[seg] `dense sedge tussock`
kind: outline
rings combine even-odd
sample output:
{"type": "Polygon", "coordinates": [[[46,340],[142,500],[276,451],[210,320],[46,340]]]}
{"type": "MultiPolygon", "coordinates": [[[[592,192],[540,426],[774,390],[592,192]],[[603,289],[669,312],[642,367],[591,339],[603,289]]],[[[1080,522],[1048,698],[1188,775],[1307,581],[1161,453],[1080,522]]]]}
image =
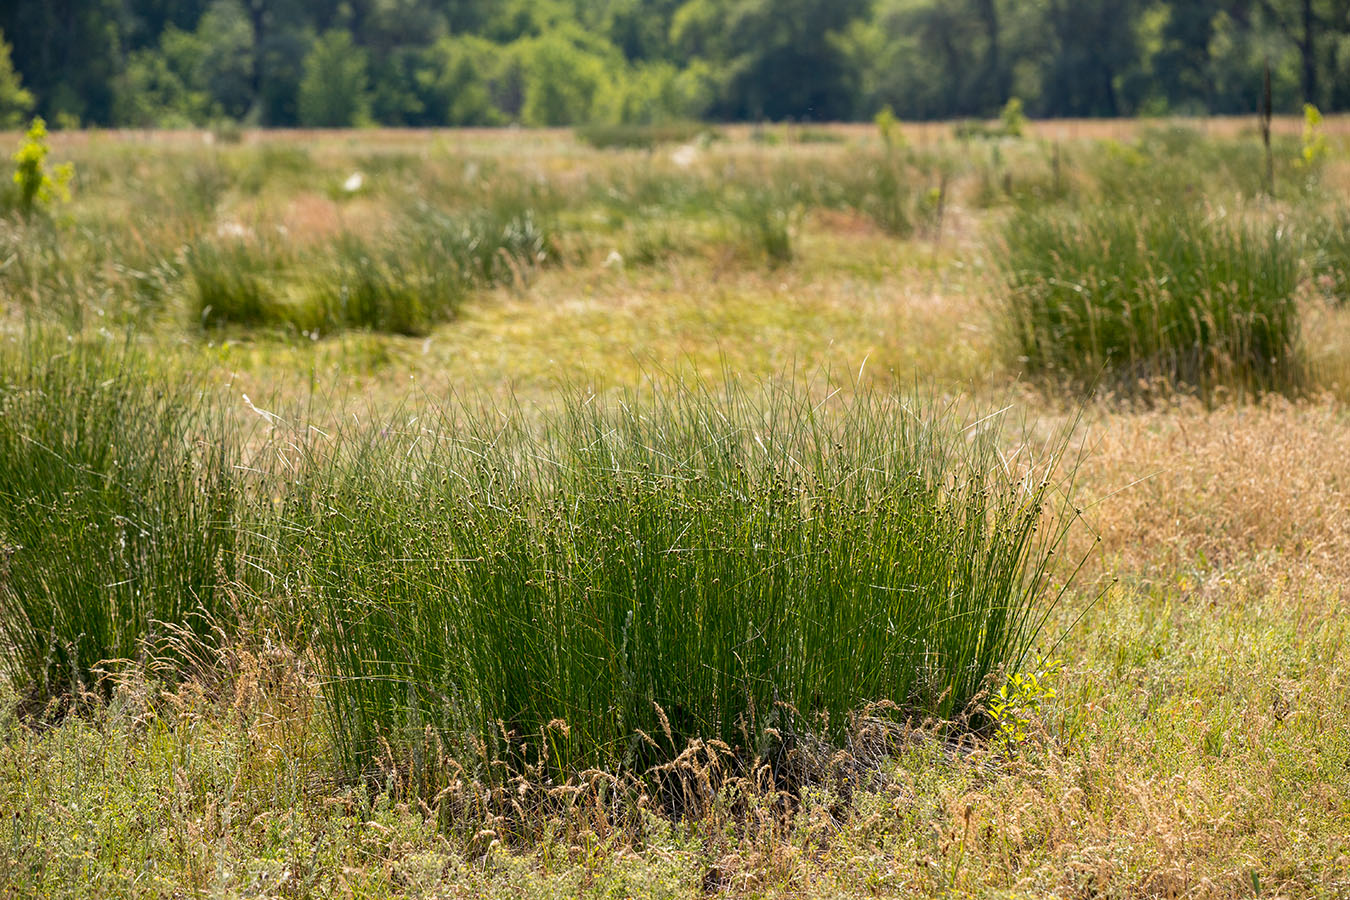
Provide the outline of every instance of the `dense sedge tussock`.
{"type": "Polygon", "coordinates": [[[530,209],[503,204],[468,215],[449,214],[422,204],[385,232],[371,237],[347,231],[328,244],[303,253],[278,236],[262,236],[240,226],[239,234],[215,235],[188,249],[187,264],[193,313],[204,329],[226,325],[269,328],[316,335],[348,329],[364,329],[395,334],[420,335],[455,315],[470,290],[523,281],[536,268],[556,259],[558,250],[550,228],[530,209]]]}
{"type": "Polygon", "coordinates": [[[146,381],[144,358],[79,341],[68,343],[38,337],[0,355],[0,664],[11,684],[25,686],[32,701],[95,689],[101,673],[164,651],[165,626],[203,632],[229,617],[225,593],[235,575],[242,538],[238,529],[242,499],[235,467],[241,460],[238,443],[218,407],[186,385],[146,381]]]}
{"type": "Polygon", "coordinates": [[[534,747],[544,771],[563,779],[588,767],[639,773],[676,755],[693,739],[717,740],[747,760],[806,730],[836,739],[862,703],[886,699],[911,712],[948,716],[965,711],[994,672],[1018,667],[1063,583],[1052,579],[1052,557],[1065,532],[1064,434],[1005,458],[1003,413],[975,423],[931,403],[865,394],[817,403],[798,391],[772,391],[762,399],[734,386],[718,397],[690,387],[627,403],[579,402],[527,429],[517,416],[475,416],[457,424],[425,419],[314,450],[283,515],[292,603],[309,611],[342,757],[352,774],[369,770],[390,745],[411,765],[429,729],[452,757],[493,762],[477,775],[491,782],[522,740],[534,747]]]}
{"type": "Polygon", "coordinates": [[[289,250],[276,251],[260,242],[233,236],[223,236],[198,243],[187,251],[186,270],[191,282],[192,312],[202,328],[208,328],[230,323],[253,327],[281,324],[291,317],[282,308],[284,287],[280,280],[287,267],[289,250]]]}
{"type": "Polygon", "coordinates": [[[1175,209],[1126,206],[1070,215],[1043,211],[1020,211],[1003,228],[1002,248],[1007,297],[997,311],[1008,362],[1032,376],[1063,380],[1081,388],[1099,384],[1123,394],[1152,389],[1157,380],[1210,397],[1216,390],[1300,392],[1308,384],[1295,294],[1299,276],[1298,248],[1286,229],[1276,226],[1265,228],[1175,209]]]}

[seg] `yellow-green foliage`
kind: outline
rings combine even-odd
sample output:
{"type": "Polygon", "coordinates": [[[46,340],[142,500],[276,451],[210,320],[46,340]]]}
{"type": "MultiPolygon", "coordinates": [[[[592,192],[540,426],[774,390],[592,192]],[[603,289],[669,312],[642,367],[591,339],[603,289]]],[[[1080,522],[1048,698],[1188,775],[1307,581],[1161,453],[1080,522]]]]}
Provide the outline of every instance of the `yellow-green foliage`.
{"type": "Polygon", "coordinates": [[[67,162],[49,171],[45,162],[50,150],[46,141],[47,131],[45,122],[40,116],[32,121],[23,145],[12,157],[16,165],[13,181],[19,186],[19,209],[27,217],[36,210],[46,208],[57,201],[69,199],[69,184],[74,175],[73,165],[67,162]]]}
{"type": "Polygon", "coordinates": [[[1318,108],[1311,104],[1305,104],[1301,154],[1298,163],[1302,168],[1313,169],[1323,163],[1330,153],[1328,141],[1322,127],[1323,117],[1318,108]]]}
{"type": "Polygon", "coordinates": [[[20,127],[24,116],[31,110],[34,104],[33,94],[22,86],[21,80],[13,65],[11,57],[12,46],[4,40],[4,34],[0,31],[0,128],[8,129],[20,127]]]}
{"type": "Polygon", "coordinates": [[[893,149],[897,147],[903,147],[905,143],[903,132],[900,130],[898,121],[891,107],[887,105],[874,117],[874,121],[885,144],[888,149],[893,149]]]}
{"type": "Polygon", "coordinates": [[[1054,698],[1057,694],[1051,684],[1063,666],[1063,660],[1040,657],[1032,671],[1015,673],[1000,687],[994,699],[989,705],[989,712],[997,726],[993,740],[995,746],[1007,752],[1012,752],[1027,740],[1032,723],[1040,716],[1045,702],[1054,698]]]}
{"type": "Polygon", "coordinates": [[[1000,119],[1004,135],[1011,137],[1019,137],[1023,136],[1027,122],[1022,101],[1016,97],[1012,97],[1001,110],[1000,119]]]}

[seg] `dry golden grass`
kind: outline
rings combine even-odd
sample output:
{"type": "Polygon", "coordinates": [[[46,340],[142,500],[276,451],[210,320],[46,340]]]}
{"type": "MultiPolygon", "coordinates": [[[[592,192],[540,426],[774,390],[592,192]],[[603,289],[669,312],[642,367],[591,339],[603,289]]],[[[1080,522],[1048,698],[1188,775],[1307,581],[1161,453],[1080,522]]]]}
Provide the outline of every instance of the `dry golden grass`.
{"type": "Polygon", "coordinates": [[[1294,576],[1312,573],[1343,580],[1350,572],[1350,474],[1345,453],[1350,444],[1350,412],[1332,398],[1301,402],[1273,398],[1260,403],[1207,410],[1187,401],[1149,412],[1102,415],[1090,424],[1090,450],[1080,471],[1085,499],[1092,505],[1086,519],[1102,537],[1103,566],[1158,578],[1186,569],[1213,576],[1255,565],[1294,576]]]}

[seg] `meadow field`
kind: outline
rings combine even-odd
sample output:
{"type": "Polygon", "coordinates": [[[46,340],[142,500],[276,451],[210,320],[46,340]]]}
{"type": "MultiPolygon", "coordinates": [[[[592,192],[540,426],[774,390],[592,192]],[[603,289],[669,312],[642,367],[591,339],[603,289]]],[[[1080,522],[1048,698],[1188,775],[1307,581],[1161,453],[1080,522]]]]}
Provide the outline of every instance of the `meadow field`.
{"type": "MultiPolygon", "coordinates": [[[[28,140],[41,180],[0,185],[0,897],[1350,897],[1350,120],[1277,119],[1268,155],[1255,121],[1224,120],[406,131],[59,133],[28,140]]],[[[26,137],[0,134],[7,159],[26,137]]]]}

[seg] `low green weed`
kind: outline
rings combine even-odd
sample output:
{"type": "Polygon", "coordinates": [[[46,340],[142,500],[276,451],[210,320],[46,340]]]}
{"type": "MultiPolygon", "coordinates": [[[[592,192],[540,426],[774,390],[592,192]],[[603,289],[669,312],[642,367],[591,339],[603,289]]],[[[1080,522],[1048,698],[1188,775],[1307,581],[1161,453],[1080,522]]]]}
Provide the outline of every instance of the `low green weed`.
{"type": "Polygon", "coordinates": [[[1330,147],[1323,129],[1323,116],[1316,106],[1309,104],[1304,104],[1304,125],[1302,133],[1302,141],[1298,164],[1302,168],[1310,171],[1320,169],[1330,155],[1330,147]]]}
{"type": "Polygon", "coordinates": [[[1056,697],[1056,690],[1052,685],[1063,666],[1063,660],[1040,657],[1029,671],[1014,673],[1001,685],[988,705],[989,715],[995,727],[991,745],[1000,752],[1011,755],[1028,740],[1033,723],[1040,717],[1045,703],[1056,697]]]}

